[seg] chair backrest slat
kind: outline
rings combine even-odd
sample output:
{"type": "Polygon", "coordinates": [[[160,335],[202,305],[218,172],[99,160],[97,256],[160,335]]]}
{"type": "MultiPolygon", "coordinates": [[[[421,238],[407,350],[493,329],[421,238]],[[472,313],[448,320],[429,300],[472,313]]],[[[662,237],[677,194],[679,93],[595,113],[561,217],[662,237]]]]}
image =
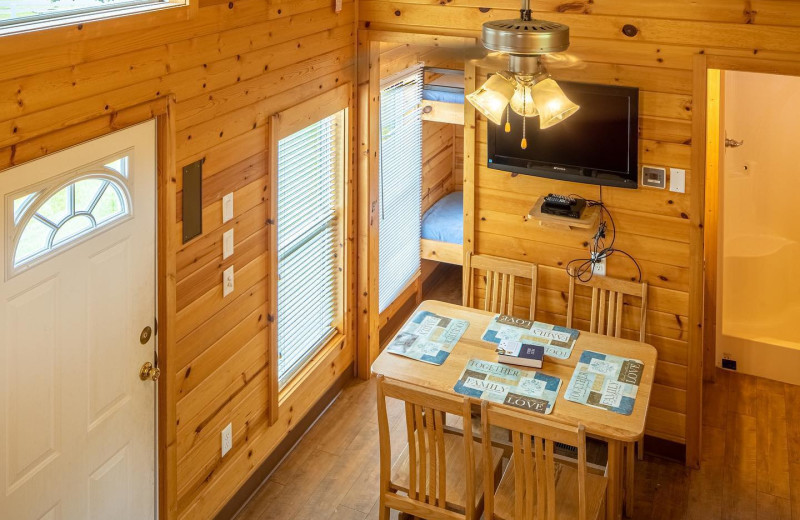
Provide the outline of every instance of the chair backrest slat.
{"type": "Polygon", "coordinates": [[[527,305],[529,309],[527,319],[534,320],[536,311],[536,299],[538,280],[538,268],[536,264],[487,255],[474,255],[468,252],[465,263],[464,288],[463,302],[465,306],[475,307],[475,275],[477,271],[485,271],[485,285],[483,311],[514,315],[518,279],[529,279],[531,284],[531,292],[529,301],[527,305]]]}
{"type": "Polygon", "coordinates": [[[519,412],[484,401],[482,405],[483,456],[484,470],[484,511],[486,520],[493,520],[495,508],[494,481],[491,469],[493,464],[490,432],[492,426],[508,429],[511,435],[514,466],[514,514],[516,519],[555,520],[558,509],[556,501],[556,470],[554,448],[556,442],[576,447],[577,451],[578,481],[577,489],[580,520],[586,520],[587,513],[586,482],[586,439],[584,426],[571,427],[519,412]]]}
{"type": "Polygon", "coordinates": [[[596,276],[585,282],[570,276],[569,293],[567,307],[567,327],[573,327],[575,314],[576,292],[576,286],[590,287],[592,291],[589,332],[616,337],[622,337],[623,327],[623,314],[626,296],[640,298],[641,302],[639,321],[639,341],[645,342],[646,334],[647,302],[648,285],[646,282],[640,283],[607,277],[596,276]]]}
{"type": "MultiPolygon", "coordinates": [[[[447,506],[447,451],[445,445],[445,414],[453,414],[461,417],[465,425],[469,425],[471,420],[469,399],[450,395],[386,379],[379,375],[377,379],[378,393],[378,408],[381,478],[380,487],[382,494],[390,489],[391,472],[385,468],[391,468],[391,444],[386,406],[386,397],[404,400],[408,451],[408,499],[443,509],[447,506]]],[[[474,464],[466,464],[464,496],[467,504],[475,504],[474,473],[474,464]]],[[[463,441],[464,461],[473,460],[472,435],[465,435],[463,441]]],[[[463,517],[467,520],[473,520],[473,508],[467,507],[463,517]]]]}

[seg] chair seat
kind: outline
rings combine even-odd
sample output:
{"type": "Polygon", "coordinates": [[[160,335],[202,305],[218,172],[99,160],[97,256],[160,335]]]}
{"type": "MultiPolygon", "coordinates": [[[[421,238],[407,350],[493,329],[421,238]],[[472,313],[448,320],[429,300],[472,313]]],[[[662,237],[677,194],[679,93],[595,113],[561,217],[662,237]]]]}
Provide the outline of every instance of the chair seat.
{"type": "MultiPolygon", "coordinates": [[[[448,509],[461,512],[466,511],[465,467],[463,437],[457,434],[445,433],[444,437],[446,470],[446,504],[448,509]]],[[[408,494],[409,486],[409,451],[407,444],[392,469],[391,488],[408,494]]],[[[473,449],[475,472],[475,493],[476,503],[472,505],[474,510],[482,509],[483,497],[483,448],[481,442],[473,442],[473,449]]],[[[493,448],[494,473],[499,474],[503,450],[499,448],[493,448]]],[[[417,451],[416,456],[417,467],[419,467],[419,454],[417,451]]],[[[427,475],[430,477],[429,467],[427,475]]]]}
{"type": "MultiPolygon", "coordinates": [[[[556,463],[555,489],[557,510],[555,518],[559,520],[571,520],[579,518],[578,503],[578,472],[575,468],[562,464],[556,463]]],[[[515,519],[515,483],[514,458],[512,457],[502,478],[495,495],[494,515],[497,520],[530,520],[528,519],[515,519]]],[[[606,477],[587,472],[586,479],[587,519],[593,520],[604,518],[607,481],[606,477]]],[[[536,503],[535,490],[526,490],[534,492],[534,506],[536,503]]]]}

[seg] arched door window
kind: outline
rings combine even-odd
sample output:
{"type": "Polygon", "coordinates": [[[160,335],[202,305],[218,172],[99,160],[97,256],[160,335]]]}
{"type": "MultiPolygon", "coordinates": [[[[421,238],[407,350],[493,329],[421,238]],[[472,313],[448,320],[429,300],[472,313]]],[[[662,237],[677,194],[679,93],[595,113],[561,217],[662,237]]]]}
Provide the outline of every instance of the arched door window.
{"type": "Polygon", "coordinates": [[[81,239],[98,230],[127,218],[131,213],[131,203],[128,182],[130,156],[124,154],[77,170],[59,178],[49,185],[33,187],[25,192],[11,196],[14,228],[10,234],[11,245],[10,272],[15,273],[34,263],[41,261],[56,251],[81,239]]]}

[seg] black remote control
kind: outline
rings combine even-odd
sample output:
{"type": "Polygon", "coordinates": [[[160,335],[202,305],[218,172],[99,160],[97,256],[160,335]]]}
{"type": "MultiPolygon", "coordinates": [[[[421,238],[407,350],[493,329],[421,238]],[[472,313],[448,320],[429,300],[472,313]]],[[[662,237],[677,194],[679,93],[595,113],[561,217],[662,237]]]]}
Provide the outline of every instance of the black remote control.
{"type": "Polygon", "coordinates": [[[566,207],[570,207],[576,204],[576,199],[567,196],[552,194],[554,193],[550,193],[543,199],[547,204],[566,207]]]}

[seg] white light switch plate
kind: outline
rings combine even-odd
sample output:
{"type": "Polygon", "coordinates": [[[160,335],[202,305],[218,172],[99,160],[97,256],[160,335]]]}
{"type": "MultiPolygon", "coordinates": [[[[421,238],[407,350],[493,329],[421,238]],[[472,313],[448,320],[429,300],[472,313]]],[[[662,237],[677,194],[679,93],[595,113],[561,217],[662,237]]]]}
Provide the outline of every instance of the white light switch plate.
{"type": "Polygon", "coordinates": [[[221,456],[223,457],[231,450],[233,442],[232,431],[232,423],[230,423],[221,431],[221,456]]]}
{"type": "Polygon", "coordinates": [[[233,255],[234,251],[234,230],[230,229],[223,234],[223,260],[228,258],[233,255]]]}
{"type": "Polygon", "coordinates": [[[669,190],[672,192],[681,193],[685,193],[686,170],[682,169],[674,168],[670,168],[670,185],[669,190]]]}
{"type": "Polygon", "coordinates": [[[231,293],[234,291],[234,268],[235,267],[231,266],[224,270],[223,275],[223,297],[227,297],[231,293]]]}
{"type": "Polygon", "coordinates": [[[223,213],[222,221],[223,223],[227,222],[233,218],[234,207],[233,206],[233,193],[229,193],[223,197],[222,201],[223,213]]]}

